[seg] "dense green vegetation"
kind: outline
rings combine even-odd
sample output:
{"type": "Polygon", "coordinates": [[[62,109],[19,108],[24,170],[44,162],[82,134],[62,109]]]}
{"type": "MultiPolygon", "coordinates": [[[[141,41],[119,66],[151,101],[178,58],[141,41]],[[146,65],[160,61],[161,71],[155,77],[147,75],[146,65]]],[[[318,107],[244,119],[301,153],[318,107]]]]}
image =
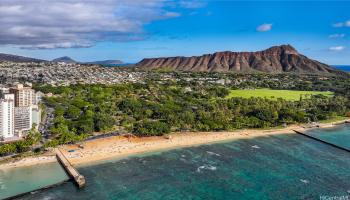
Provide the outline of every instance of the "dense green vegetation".
{"type": "MultiPolygon", "coordinates": [[[[154,135],[160,135],[174,131],[190,130],[195,131],[212,131],[229,130],[245,128],[265,128],[294,123],[306,123],[312,121],[326,120],[339,116],[345,116],[349,109],[349,99],[345,97],[328,93],[311,92],[306,98],[300,98],[300,93],[306,93],[298,91],[294,96],[288,96],[288,91],[284,94],[286,99],[282,98],[270,99],[271,96],[265,94],[266,98],[259,97],[249,98],[236,97],[226,98],[230,93],[230,89],[219,85],[201,84],[194,83],[190,84],[172,81],[159,82],[151,80],[146,83],[142,83],[111,85],[77,85],[66,87],[41,86],[36,89],[46,92],[53,92],[55,96],[45,99],[47,105],[55,108],[55,115],[54,124],[51,128],[52,139],[46,146],[54,146],[60,144],[75,142],[83,139],[94,132],[107,132],[111,130],[122,132],[131,132],[137,135],[149,136],[154,135]],[[299,95],[295,102],[295,95],[299,95]]],[[[277,91],[276,97],[280,97],[277,91]]]]}
{"type": "Polygon", "coordinates": [[[4,144],[0,146],[0,156],[1,156],[13,153],[20,153],[25,152],[31,149],[32,149],[33,145],[37,144],[41,139],[41,134],[33,128],[27,135],[24,139],[25,140],[22,140],[11,143],[4,144]]]}
{"type": "Polygon", "coordinates": [[[257,89],[251,90],[253,89],[249,90],[230,90],[230,92],[227,98],[239,97],[246,98],[258,97],[263,98],[267,98],[273,100],[275,100],[279,98],[283,98],[284,100],[297,101],[304,98],[305,99],[309,98],[314,95],[322,95],[327,97],[331,97],[335,94],[333,92],[313,91],[309,91],[289,90],[281,90],[261,89],[257,89]]]}

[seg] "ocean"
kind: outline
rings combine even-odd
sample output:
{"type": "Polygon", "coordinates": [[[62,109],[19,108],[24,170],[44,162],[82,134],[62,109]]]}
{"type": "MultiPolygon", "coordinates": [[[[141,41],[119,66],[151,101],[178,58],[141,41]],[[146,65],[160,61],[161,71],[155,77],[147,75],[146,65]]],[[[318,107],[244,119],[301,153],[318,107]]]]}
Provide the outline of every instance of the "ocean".
{"type": "Polygon", "coordinates": [[[350,149],[350,132],[349,125],[340,125],[335,127],[323,129],[314,129],[310,131],[308,131],[308,135],[310,135],[318,138],[345,148],[348,149],[350,149]]]}
{"type": "Polygon", "coordinates": [[[338,69],[341,70],[348,72],[350,72],[350,66],[346,65],[336,65],[332,66],[338,69]]]}
{"type": "Polygon", "coordinates": [[[64,170],[57,161],[52,163],[42,164],[34,166],[14,168],[12,169],[0,170],[0,199],[7,198],[19,194],[32,191],[46,186],[51,185],[65,181],[69,179],[64,170]]]}
{"type": "MultiPolygon", "coordinates": [[[[350,197],[350,154],[345,151],[335,148],[298,134],[283,134],[219,143],[152,153],[130,157],[120,160],[112,160],[94,165],[78,167],[78,170],[85,176],[87,183],[86,187],[80,190],[71,182],[66,182],[58,186],[40,191],[17,198],[19,199],[33,200],[50,199],[91,199],[95,200],[104,199],[123,199],[127,200],[142,199],[156,200],[215,199],[318,199],[324,197],[350,197]]],[[[317,136],[333,131],[331,139],[334,142],[348,141],[350,132],[350,126],[346,125],[333,129],[327,129],[309,134],[317,136]]],[[[28,184],[32,184],[36,180],[31,180],[28,184]]],[[[16,175],[13,179],[19,179],[16,175]]],[[[321,136],[326,140],[326,136],[321,136]]]]}

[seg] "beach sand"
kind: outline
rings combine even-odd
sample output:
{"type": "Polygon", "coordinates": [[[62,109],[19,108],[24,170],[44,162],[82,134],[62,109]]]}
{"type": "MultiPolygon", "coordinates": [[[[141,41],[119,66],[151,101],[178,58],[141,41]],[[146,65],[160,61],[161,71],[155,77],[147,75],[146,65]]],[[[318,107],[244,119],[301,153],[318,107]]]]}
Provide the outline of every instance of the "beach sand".
{"type": "Polygon", "coordinates": [[[270,130],[266,131],[260,130],[244,130],[233,132],[197,132],[175,133],[171,134],[170,137],[155,137],[133,138],[129,138],[121,136],[115,136],[86,142],[82,143],[84,147],[83,150],[76,145],[68,145],[61,148],[61,150],[73,165],[83,165],[99,161],[107,160],[112,158],[115,159],[126,157],[131,155],[157,151],[166,150],[177,148],[193,146],[237,139],[246,139],[254,137],[265,136],[273,134],[281,134],[294,133],[290,127],[288,129],[270,130]],[[69,152],[69,150],[74,150],[74,152],[69,152]]]}
{"type": "MultiPolygon", "coordinates": [[[[194,146],[218,142],[240,139],[247,139],[255,137],[262,137],[277,134],[294,134],[294,130],[304,131],[303,126],[297,125],[294,125],[279,129],[261,130],[250,129],[244,130],[239,130],[231,132],[189,132],[173,133],[168,137],[164,136],[144,137],[137,137],[115,136],[92,140],[80,143],[85,148],[81,148],[77,145],[65,145],[58,147],[73,165],[86,165],[105,160],[121,158],[137,154],[152,152],[184,147],[194,146]]],[[[55,156],[50,155],[46,156],[28,157],[18,161],[14,161],[0,165],[0,169],[34,165],[56,161],[55,156]]],[[[333,124],[339,124],[339,122],[332,122],[334,123],[321,124],[321,127],[329,127],[333,124]]]]}
{"type": "Polygon", "coordinates": [[[0,170],[3,170],[13,168],[30,166],[35,165],[48,163],[52,162],[56,162],[57,160],[55,155],[49,154],[51,155],[45,155],[26,157],[18,160],[16,159],[6,163],[0,164],[0,170]]]}

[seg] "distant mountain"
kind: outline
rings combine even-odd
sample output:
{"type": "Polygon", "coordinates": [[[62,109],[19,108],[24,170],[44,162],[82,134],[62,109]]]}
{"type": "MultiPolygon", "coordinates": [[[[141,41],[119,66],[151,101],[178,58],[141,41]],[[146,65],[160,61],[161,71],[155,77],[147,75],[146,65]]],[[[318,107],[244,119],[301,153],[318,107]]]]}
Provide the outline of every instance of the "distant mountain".
{"type": "Polygon", "coordinates": [[[232,52],[228,51],[211,54],[206,54],[201,56],[183,57],[146,58],[136,64],[139,68],[148,70],[155,69],[167,69],[185,71],[225,72],[231,71],[244,72],[253,72],[255,71],[275,73],[287,72],[306,73],[325,73],[344,74],[344,73],[332,67],[320,62],[310,59],[305,56],[298,53],[297,50],[290,45],[283,45],[279,46],[274,46],[263,51],[251,52],[232,52]]]}
{"type": "Polygon", "coordinates": [[[106,65],[116,65],[123,64],[123,62],[119,60],[108,60],[98,61],[86,62],[82,62],[76,61],[71,58],[67,56],[62,57],[58,58],[57,58],[51,61],[53,62],[57,62],[72,63],[89,64],[106,65]]]}
{"type": "MultiPolygon", "coordinates": [[[[63,56],[52,60],[51,62],[56,62],[73,63],[90,64],[94,64],[110,66],[116,66],[123,65],[126,63],[124,63],[120,60],[106,60],[100,61],[86,62],[82,62],[76,61],[73,59],[67,56],[63,56]]],[[[1,61],[18,62],[50,62],[46,60],[20,56],[15,55],[7,54],[0,53],[0,63],[1,61]]]]}
{"type": "Polygon", "coordinates": [[[89,62],[84,62],[87,64],[91,64],[106,65],[114,65],[125,64],[120,60],[105,60],[101,61],[97,61],[89,62]]]}
{"type": "Polygon", "coordinates": [[[58,58],[57,58],[51,61],[53,62],[57,62],[72,63],[78,63],[76,61],[71,58],[67,56],[62,57],[58,58]]]}
{"type": "Polygon", "coordinates": [[[47,62],[47,61],[39,59],[27,57],[19,56],[15,55],[7,54],[0,53],[0,61],[18,62],[47,62]]]}

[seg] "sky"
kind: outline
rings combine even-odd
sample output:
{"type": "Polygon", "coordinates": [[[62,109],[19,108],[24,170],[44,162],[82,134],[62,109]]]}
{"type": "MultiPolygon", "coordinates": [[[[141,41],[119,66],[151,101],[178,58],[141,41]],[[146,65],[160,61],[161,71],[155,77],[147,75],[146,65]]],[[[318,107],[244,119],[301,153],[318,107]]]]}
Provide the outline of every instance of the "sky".
{"type": "Polygon", "coordinates": [[[51,60],[58,57],[67,56],[79,61],[88,61],[114,59],[118,59],[128,63],[136,63],[144,58],[174,56],[192,56],[223,51],[256,51],[265,49],[275,45],[288,44],[293,46],[301,53],[313,59],[332,65],[343,65],[350,64],[350,1],[275,1],[193,0],[45,0],[0,0],[0,52],[51,60]]]}

